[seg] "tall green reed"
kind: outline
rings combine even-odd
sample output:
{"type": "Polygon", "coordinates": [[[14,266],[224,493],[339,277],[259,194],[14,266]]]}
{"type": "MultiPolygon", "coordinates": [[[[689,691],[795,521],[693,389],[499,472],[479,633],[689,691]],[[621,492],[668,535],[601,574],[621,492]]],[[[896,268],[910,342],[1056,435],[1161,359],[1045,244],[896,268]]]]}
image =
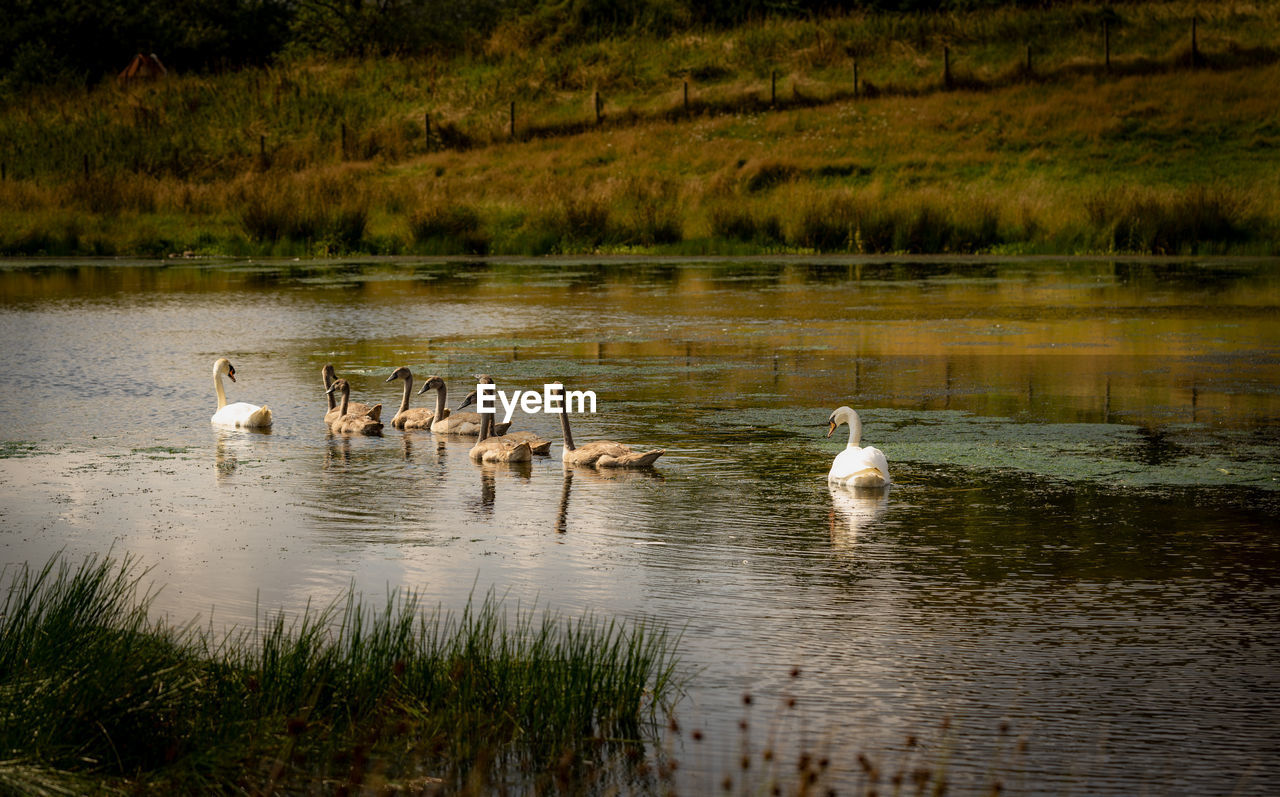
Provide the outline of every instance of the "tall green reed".
{"type": "Polygon", "coordinates": [[[575,619],[520,606],[510,609],[491,592],[458,613],[423,609],[416,593],[392,591],[377,611],[352,592],[322,609],[267,613],[250,626],[222,636],[192,624],[177,627],[149,616],[154,593],[139,589],[143,572],[135,559],[89,558],[77,568],[56,557],[37,570],[25,565],[10,570],[0,620],[0,761],[0,787],[51,794],[89,778],[101,784],[150,784],[155,788],[306,789],[337,781],[355,787],[368,783],[505,784],[516,787],[552,777],[566,760],[586,771],[607,772],[628,751],[656,741],[661,716],[679,691],[673,638],[664,628],[643,622],[602,622],[589,615],[575,619]]]}

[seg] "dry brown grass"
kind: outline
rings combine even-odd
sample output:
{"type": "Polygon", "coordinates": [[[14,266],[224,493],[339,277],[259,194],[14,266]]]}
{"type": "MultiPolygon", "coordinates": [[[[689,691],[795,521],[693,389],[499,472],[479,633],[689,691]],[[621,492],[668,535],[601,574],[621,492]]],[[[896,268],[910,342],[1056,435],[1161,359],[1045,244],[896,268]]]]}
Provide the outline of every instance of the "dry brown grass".
{"type": "Polygon", "coordinates": [[[1101,9],[1085,5],[1026,12],[930,17],[853,15],[826,21],[791,20],[659,41],[642,36],[548,49],[531,30],[508,26],[493,36],[487,56],[450,63],[301,64],[219,78],[183,78],[164,89],[40,97],[25,109],[0,112],[0,131],[26,153],[40,120],[63,120],[63,138],[93,150],[91,175],[83,177],[79,155],[52,153],[11,167],[0,187],[0,251],[127,250],[142,218],[154,229],[145,241],[199,250],[488,252],[777,250],[902,251],[1280,251],[1280,188],[1274,180],[1280,148],[1280,114],[1270,88],[1280,83],[1280,64],[1267,42],[1280,34],[1280,12],[1266,5],[1173,3],[1125,6],[1113,35],[1113,71],[1103,71],[1090,43],[1101,9]],[[1191,12],[1200,13],[1205,69],[1180,67],[1191,12]],[[973,90],[939,91],[940,46],[952,46],[958,83],[973,90]],[[881,87],[878,97],[852,96],[849,67],[856,54],[864,83],[881,87]],[[517,141],[506,141],[507,101],[520,97],[517,141]],[[605,101],[605,123],[596,128],[588,99],[598,87],[605,101]],[[1020,73],[1024,41],[1037,44],[1035,74],[1020,73]],[[208,130],[179,130],[177,119],[218,119],[208,130]],[[767,109],[769,74],[779,73],[779,108],[767,109]],[[159,138],[153,151],[132,144],[144,133],[159,138]],[[691,114],[685,115],[681,84],[691,83],[691,114]],[[432,113],[432,139],[424,139],[423,113],[432,113]]]}

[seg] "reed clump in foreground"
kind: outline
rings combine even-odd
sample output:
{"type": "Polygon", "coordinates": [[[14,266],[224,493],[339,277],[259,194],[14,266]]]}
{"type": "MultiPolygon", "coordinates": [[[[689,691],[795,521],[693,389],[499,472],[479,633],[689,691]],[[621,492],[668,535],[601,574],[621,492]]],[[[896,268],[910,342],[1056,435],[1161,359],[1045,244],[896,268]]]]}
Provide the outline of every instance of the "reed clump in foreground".
{"type": "Polygon", "coordinates": [[[10,572],[0,625],[0,792],[55,794],[105,788],[255,792],[348,790],[364,788],[480,791],[495,788],[588,788],[637,776],[631,763],[642,759],[679,687],[674,679],[674,640],[662,629],[641,622],[622,624],[506,610],[492,594],[458,614],[421,611],[415,594],[390,594],[378,613],[351,595],[321,611],[270,614],[250,628],[219,636],[192,625],[177,627],[149,617],[154,592],[139,591],[141,572],[134,559],[89,558],[77,568],[56,557],[40,569],[23,566],[10,572]]]}

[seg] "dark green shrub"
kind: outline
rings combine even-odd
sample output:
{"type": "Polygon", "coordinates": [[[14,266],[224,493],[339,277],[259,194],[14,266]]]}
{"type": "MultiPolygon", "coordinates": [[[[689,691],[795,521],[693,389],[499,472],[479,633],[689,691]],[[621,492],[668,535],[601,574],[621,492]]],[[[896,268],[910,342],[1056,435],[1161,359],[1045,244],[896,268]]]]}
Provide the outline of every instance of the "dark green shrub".
{"type": "Polygon", "coordinates": [[[415,244],[423,245],[434,254],[464,253],[469,254],[487,254],[490,244],[489,237],[484,233],[479,213],[472,206],[447,202],[441,202],[428,205],[414,212],[409,219],[410,234],[415,244]]]}

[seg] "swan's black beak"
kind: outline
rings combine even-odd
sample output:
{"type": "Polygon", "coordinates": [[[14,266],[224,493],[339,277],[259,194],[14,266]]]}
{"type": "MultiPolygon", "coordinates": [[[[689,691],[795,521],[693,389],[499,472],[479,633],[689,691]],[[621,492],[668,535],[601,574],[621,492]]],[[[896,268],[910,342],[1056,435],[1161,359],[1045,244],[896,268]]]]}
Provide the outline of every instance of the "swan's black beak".
{"type": "Polygon", "coordinates": [[[339,384],[335,381],[326,391],[326,394],[332,394],[339,384]]]}
{"type": "Polygon", "coordinates": [[[430,389],[432,389],[430,383],[428,382],[423,384],[423,385],[417,392],[418,395],[425,393],[430,389]]]}
{"type": "Polygon", "coordinates": [[[829,428],[828,433],[826,437],[829,438],[831,437],[838,425],[833,421],[829,421],[829,428]]]}
{"type": "Polygon", "coordinates": [[[459,411],[473,403],[477,397],[476,391],[471,391],[465,398],[463,402],[457,407],[459,411]]]}

